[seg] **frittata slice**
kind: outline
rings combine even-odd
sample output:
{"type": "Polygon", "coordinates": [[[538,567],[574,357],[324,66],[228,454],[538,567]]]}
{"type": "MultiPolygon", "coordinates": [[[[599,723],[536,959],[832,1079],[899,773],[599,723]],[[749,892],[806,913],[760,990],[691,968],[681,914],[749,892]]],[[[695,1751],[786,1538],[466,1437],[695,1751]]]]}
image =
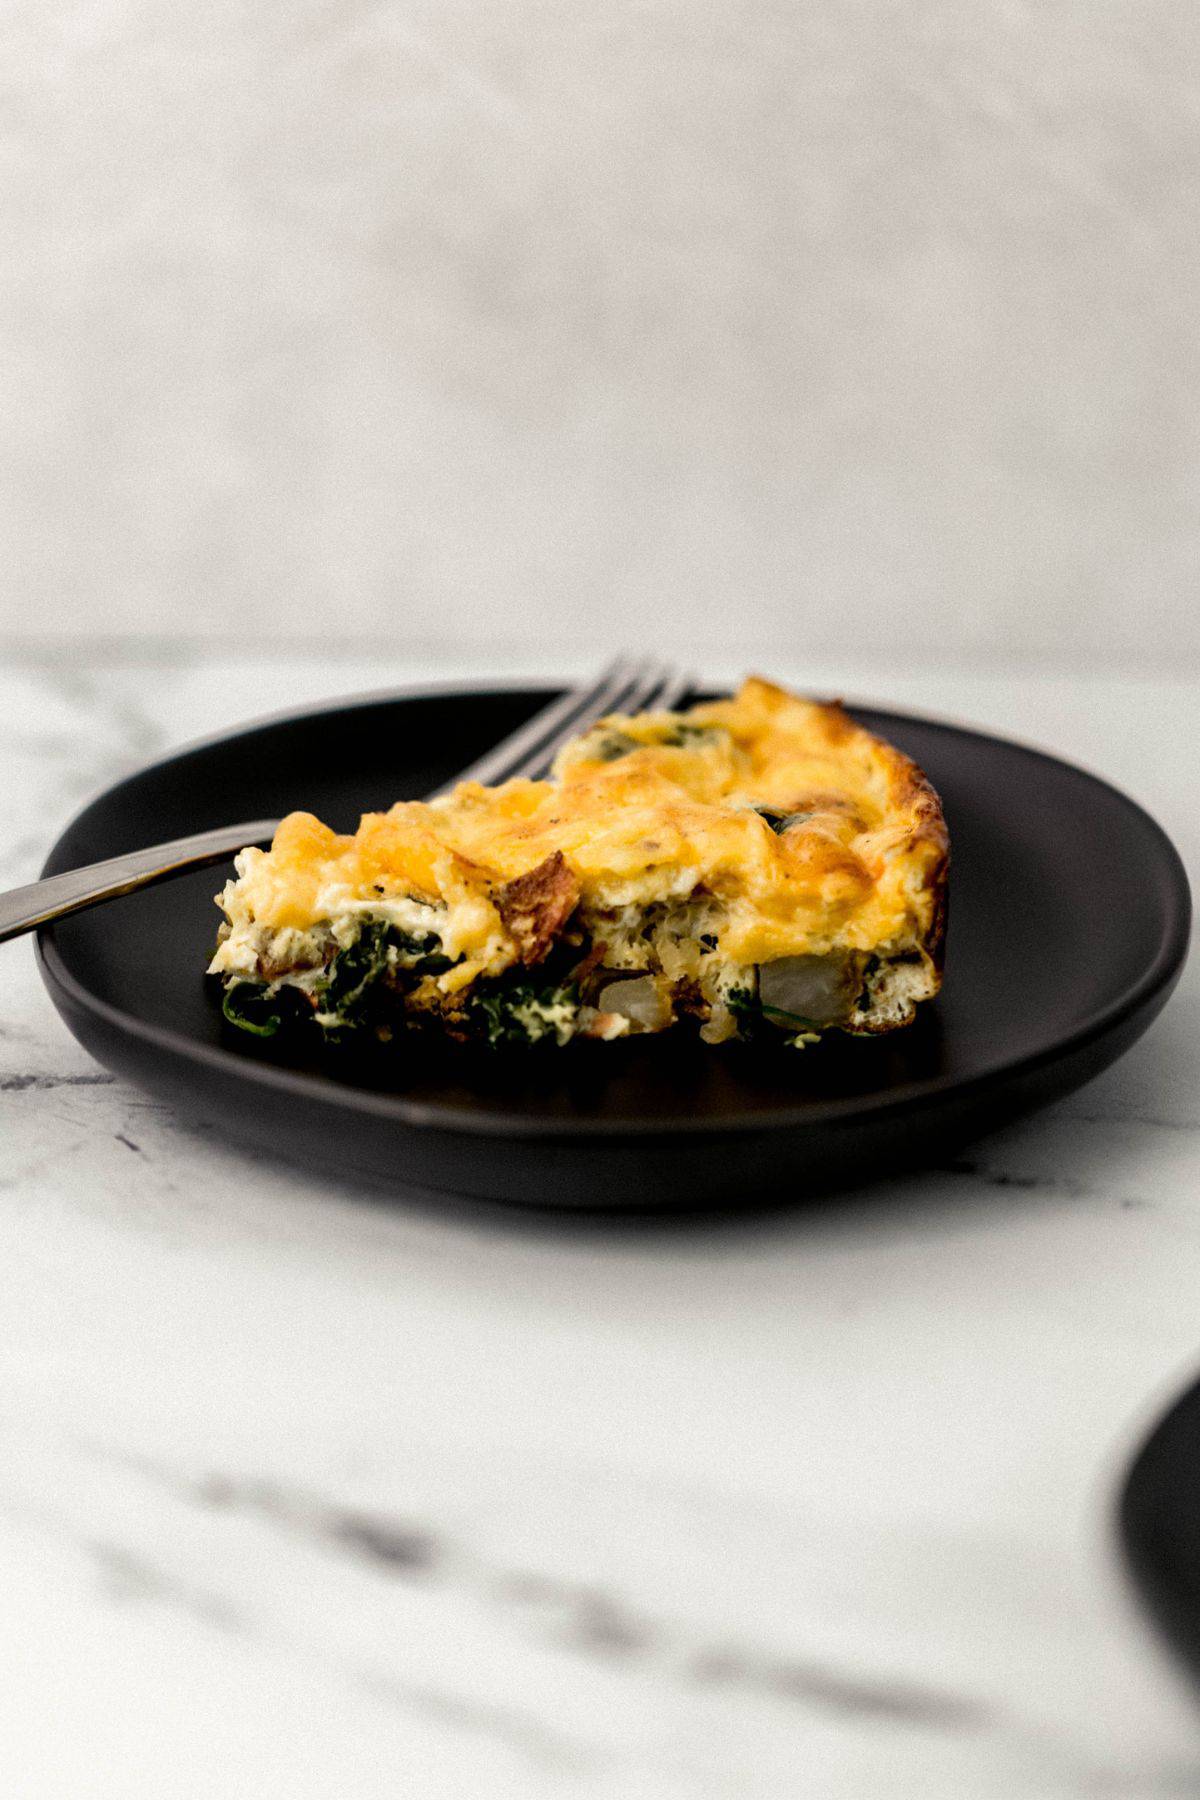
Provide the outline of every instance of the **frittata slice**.
{"type": "Polygon", "coordinates": [[[494,788],[463,782],[448,796],[365,815],[353,835],[337,835],[309,813],[294,812],[281,823],[270,850],[244,849],[218,902],[226,916],[209,972],[223,983],[226,1018],[245,1029],[269,1036],[284,1026],[390,1040],[421,1026],[500,1045],[655,1033],[689,1019],[709,1044],[751,1035],[808,1044],[829,1030],[874,1034],[905,1026],[941,986],[949,846],[940,800],[909,758],[856,724],[838,704],[803,699],[753,677],[733,697],[675,712],[609,716],[563,749],[549,781],[514,780],[494,788]]]}

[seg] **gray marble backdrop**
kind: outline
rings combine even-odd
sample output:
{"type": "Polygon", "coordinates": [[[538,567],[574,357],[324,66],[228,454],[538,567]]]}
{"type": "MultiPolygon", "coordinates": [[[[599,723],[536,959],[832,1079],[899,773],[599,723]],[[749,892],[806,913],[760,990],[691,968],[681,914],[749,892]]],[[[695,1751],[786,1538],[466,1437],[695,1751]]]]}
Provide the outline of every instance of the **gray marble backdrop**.
{"type": "Polygon", "coordinates": [[[865,647],[882,660],[918,640],[964,657],[1157,662],[1197,657],[1197,24],[1193,0],[721,0],[306,0],[251,6],[240,0],[5,0],[0,23],[0,636],[139,632],[317,643],[332,633],[421,649],[692,639],[703,651],[733,633],[758,654],[865,647]]]}

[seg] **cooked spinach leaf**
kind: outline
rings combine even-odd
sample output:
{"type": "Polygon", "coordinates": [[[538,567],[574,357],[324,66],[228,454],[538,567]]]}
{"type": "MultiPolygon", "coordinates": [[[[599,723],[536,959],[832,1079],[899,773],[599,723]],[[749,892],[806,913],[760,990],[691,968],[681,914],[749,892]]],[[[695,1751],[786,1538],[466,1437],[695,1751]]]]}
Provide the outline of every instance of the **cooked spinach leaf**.
{"type": "Polygon", "coordinates": [[[766,1024],[796,1032],[820,1031],[823,1027],[807,1017],[763,1003],[755,992],[745,987],[730,990],[724,997],[726,1006],[738,1021],[740,1036],[751,1040],[759,1035],[766,1024]]]}
{"type": "Polygon", "coordinates": [[[594,754],[597,760],[605,763],[617,760],[640,747],[637,741],[626,733],[614,730],[600,734],[595,747],[594,754]]]}
{"type": "Polygon", "coordinates": [[[669,747],[687,747],[707,743],[716,743],[720,734],[716,728],[689,723],[681,720],[673,723],[664,733],[658,741],[663,745],[669,747]]]}
{"type": "Polygon", "coordinates": [[[280,993],[270,994],[266,983],[237,980],[225,989],[222,1001],[223,1016],[232,1025],[253,1035],[266,1038],[274,1036],[284,1021],[284,1009],[280,1004],[280,993]]]}
{"type": "Polygon", "coordinates": [[[724,1003],[737,1022],[739,1035],[744,1038],[752,1038],[761,1027],[762,1019],[756,993],[748,987],[736,987],[724,993],[724,1003]]]}
{"type": "Polygon", "coordinates": [[[337,1014],[340,1025],[356,1023],[369,990],[387,965],[387,948],[388,928],[382,924],[370,924],[364,927],[356,941],[336,955],[331,964],[327,980],[320,997],[322,1013],[337,1014]]]}
{"type": "Polygon", "coordinates": [[[441,953],[440,947],[441,941],[436,933],[412,934],[393,926],[387,931],[387,945],[396,949],[403,960],[404,967],[422,975],[440,973],[452,966],[452,959],[441,953]]]}
{"type": "Polygon", "coordinates": [[[547,1036],[556,1035],[560,1025],[566,1025],[573,1019],[578,999],[577,989],[571,984],[536,984],[530,980],[502,981],[472,993],[467,1016],[473,1028],[493,1046],[534,1043],[547,1036]]]}

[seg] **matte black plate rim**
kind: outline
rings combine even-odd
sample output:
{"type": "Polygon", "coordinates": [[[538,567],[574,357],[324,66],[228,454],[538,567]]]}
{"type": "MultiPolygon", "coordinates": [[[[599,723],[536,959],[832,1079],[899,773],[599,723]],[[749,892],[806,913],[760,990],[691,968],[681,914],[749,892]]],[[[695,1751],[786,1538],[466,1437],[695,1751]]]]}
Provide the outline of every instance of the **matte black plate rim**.
{"type": "MultiPolygon", "coordinates": [[[[1182,862],[1166,832],[1135,800],[1088,770],[1028,744],[955,722],[849,700],[847,710],[862,709],[881,719],[926,727],[1014,750],[1036,762],[1067,769],[1121,805],[1156,844],[1170,904],[1167,925],[1157,952],[1136,980],[1067,1035],[966,1078],[952,1075],[897,1086],[871,1099],[857,1096],[755,1114],[752,1120],[708,1115],[681,1122],[653,1118],[529,1119],[502,1112],[453,1113],[396,1095],[339,1083],[333,1088],[321,1078],[267,1063],[245,1061],[220,1048],[139,1019],[93,995],[68,971],[55,945],[52,925],[36,933],[36,952],[44,980],[111,1027],[150,1046],[226,1072],[237,1070],[247,1081],[302,1097],[336,1101],[350,1110],[455,1134],[523,1139],[547,1137],[721,1135],[830,1124],[879,1117],[900,1109],[916,1111],[952,1092],[967,1096],[1016,1079],[1064,1058],[1115,1029],[1146,1006],[1176,977],[1187,955],[1191,913],[1190,889],[1182,862]]],[[[464,697],[498,691],[497,684],[437,682],[371,692],[269,714],[186,743],[136,769],[88,799],[64,826],[54,847],[92,806],[124,785],[194,752],[256,730],[356,708],[425,697],[464,697]]],[[[501,692],[557,692],[540,683],[505,682],[501,692]]]]}

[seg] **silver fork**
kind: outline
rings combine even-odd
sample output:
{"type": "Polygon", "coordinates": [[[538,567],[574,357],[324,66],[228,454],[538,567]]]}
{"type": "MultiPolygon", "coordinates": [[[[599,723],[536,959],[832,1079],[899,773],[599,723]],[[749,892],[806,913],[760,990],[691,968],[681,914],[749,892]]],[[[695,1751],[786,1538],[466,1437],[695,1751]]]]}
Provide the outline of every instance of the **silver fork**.
{"type": "MultiPolygon", "coordinates": [[[[33,882],[0,894],[0,942],[65,916],[195,868],[224,861],[244,847],[270,841],[280,821],[260,820],[225,826],[137,850],[33,882]]],[[[445,792],[458,781],[469,779],[492,783],[519,776],[536,778],[546,773],[563,743],[608,713],[674,709],[690,689],[693,680],[665,664],[622,656],[609,665],[597,678],[562,695],[429,797],[445,792]]]]}

